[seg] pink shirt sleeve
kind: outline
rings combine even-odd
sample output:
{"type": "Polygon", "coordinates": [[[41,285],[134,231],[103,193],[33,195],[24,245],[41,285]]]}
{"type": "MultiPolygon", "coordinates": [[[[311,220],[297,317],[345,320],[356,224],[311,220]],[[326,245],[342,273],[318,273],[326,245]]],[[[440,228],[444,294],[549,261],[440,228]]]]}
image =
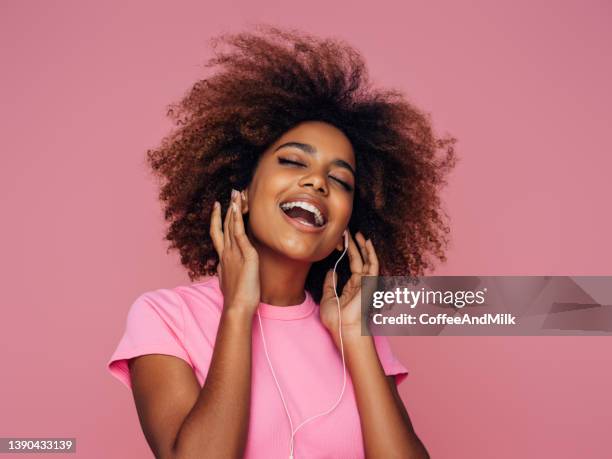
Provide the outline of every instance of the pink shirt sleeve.
{"type": "Polygon", "coordinates": [[[183,359],[193,368],[193,364],[183,345],[183,336],[184,324],[182,300],[178,294],[168,289],[161,289],[144,293],[135,300],[128,311],[126,324],[124,332],[115,351],[107,364],[107,368],[110,372],[114,376],[128,388],[132,388],[128,364],[129,359],[137,356],[149,354],[162,354],[174,356],[183,359]]]}
{"type": "Polygon", "coordinates": [[[395,375],[396,386],[400,384],[405,380],[409,373],[405,366],[396,358],[392,351],[389,343],[387,337],[382,335],[380,336],[372,336],[375,344],[380,361],[386,375],[395,375]]]}

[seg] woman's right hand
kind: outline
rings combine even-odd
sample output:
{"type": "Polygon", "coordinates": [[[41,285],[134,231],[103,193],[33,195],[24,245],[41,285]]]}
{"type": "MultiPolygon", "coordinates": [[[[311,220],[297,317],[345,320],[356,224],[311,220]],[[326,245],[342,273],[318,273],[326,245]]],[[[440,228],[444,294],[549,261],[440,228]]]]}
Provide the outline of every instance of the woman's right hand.
{"type": "Polygon", "coordinates": [[[215,249],[219,257],[219,263],[217,269],[221,289],[224,296],[224,308],[244,311],[253,315],[260,302],[259,260],[257,251],[250,242],[245,232],[244,223],[242,215],[242,204],[241,193],[232,189],[232,195],[222,228],[221,219],[221,205],[216,201],[211,218],[210,233],[215,249]]]}

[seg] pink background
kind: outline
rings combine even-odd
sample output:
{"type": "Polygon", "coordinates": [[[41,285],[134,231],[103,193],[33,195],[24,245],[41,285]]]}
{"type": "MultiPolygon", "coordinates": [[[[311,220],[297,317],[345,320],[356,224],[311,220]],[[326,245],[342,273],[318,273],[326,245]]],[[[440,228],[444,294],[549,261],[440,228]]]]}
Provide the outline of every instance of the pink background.
{"type": "MultiPolygon", "coordinates": [[[[4,2],[0,6],[1,79],[0,92],[2,240],[2,318],[0,326],[2,357],[0,436],[76,436],[79,458],[151,457],[139,425],[131,394],[104,370],[121,334],[129,305],[143,291],[189,282],[174,253],[166,256],[162,216],[155,189],[144,168],[144,151],[156,145],[170,126],[164,115],[166,105],[180,97],[196,80],[209,53],[206,40],[222,30],[235,31],[259,21],[302,28],[316,34],[341,36],[363,52],[375,82],[400,88],[432,116],[437,131],[457,136],[460,161],[443,196],[451,219],[453,241],[447,262],[434,273],[442,275],[611,275],[610,212],[610,127],[612,119],[611,5],[604,1],[391,2],[382,0],[364,5],[352,1],[160,2],[4,2]]],[[[611,337],[390,338],[395,351],[412,373],[400,389],[416,429],[434,458],[603,458],[611,456],[609,429],[612,424],[611,337]]]]}

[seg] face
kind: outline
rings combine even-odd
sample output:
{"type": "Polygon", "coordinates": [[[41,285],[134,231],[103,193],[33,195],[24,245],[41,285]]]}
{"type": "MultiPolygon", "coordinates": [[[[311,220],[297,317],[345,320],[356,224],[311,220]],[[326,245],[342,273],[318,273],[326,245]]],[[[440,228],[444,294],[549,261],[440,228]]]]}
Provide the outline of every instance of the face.
{"type": "Polygon", "coordinates": [[[331,124],[318,121],[307,121],[296,126],[285,133],[264,152],[250,184],[246,190],[246,210],[249,214],[247,231],[255,247],[262,245],[289,258],[313,262],[326,258],[335,248],[343,249],[343,234],[351,217],[355,184],[356,163],[352,146],[345,134],[331,124]]]}

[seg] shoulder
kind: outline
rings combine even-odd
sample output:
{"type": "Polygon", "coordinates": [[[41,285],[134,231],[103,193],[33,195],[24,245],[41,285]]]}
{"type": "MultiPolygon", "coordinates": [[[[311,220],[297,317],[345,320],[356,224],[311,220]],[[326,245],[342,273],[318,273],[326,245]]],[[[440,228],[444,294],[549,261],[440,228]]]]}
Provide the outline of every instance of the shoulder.
{"type": "Polygon", "coordinates": [[[176,286],[171,289],[172,294],[179,298],[183,306],[195,314],[215,312],[218,313],[222,310],[223,302],[223,295],[220,288],[218,276],[209,276],[200,281],[190,284],[176,286]]]}
{"type": "Polygon", "coordinates": [[[142,334],[156,335],[169,329],[174,334],[181,340],[186,336],[184,332],[186,317],[209,317],[216,314],[222,307],[222,296],[218,284],[217,278],[211,277],[200,282],[150,290],[140,293],[132,303],[127,315],[127,328],[137,331],[142,334]]]}
{"type": "MultiPolygon", "coordinates": [[[[409,373],[407,369],[401,361],[397,357],[393,351],[387,337],[382,335],[373,335],[372,337],[381,364],[386,375],[393,378],[397,385],[398,385],[405,380],[409,373]]],[[[387,379],[390,381],[393,379],[389,378],[387,379]]]]}
{"type": "Polygon", "coordinates": [[[205,305],[215,305],[222,302],[222,295],[217,277],[206,277],[204,280],[190,284],[183,284],[171,287],[161,288],[146,291],[140,294],[134,301],[132,305],[132,309],[140,309],[145,306],[154,308],[160,312],[164,311],[176,313],[187,306],[190,310],[205,305]]]}
{"type": "Polygon", "coordinates": [[[203,279],[193,283],[180,285],[176,286],[170,289],[180,294],[194,295],[199,294],[215,297],[222,294],[221,293],[218,276],[205,276],[203,279]]]}
{"type": "Polygon", "coordinates": [[[193,367],[187,344],[185,329],[185,303],[176,288],[160,288],[139,294],[132,302],[128,311],[124,331],[115,350],[107,364],[108,370],[127,386],[131,388],[131,378],[127,362],[134,357],[150,354],[163,354],[177,357],[185,361],[193,367]]]}

